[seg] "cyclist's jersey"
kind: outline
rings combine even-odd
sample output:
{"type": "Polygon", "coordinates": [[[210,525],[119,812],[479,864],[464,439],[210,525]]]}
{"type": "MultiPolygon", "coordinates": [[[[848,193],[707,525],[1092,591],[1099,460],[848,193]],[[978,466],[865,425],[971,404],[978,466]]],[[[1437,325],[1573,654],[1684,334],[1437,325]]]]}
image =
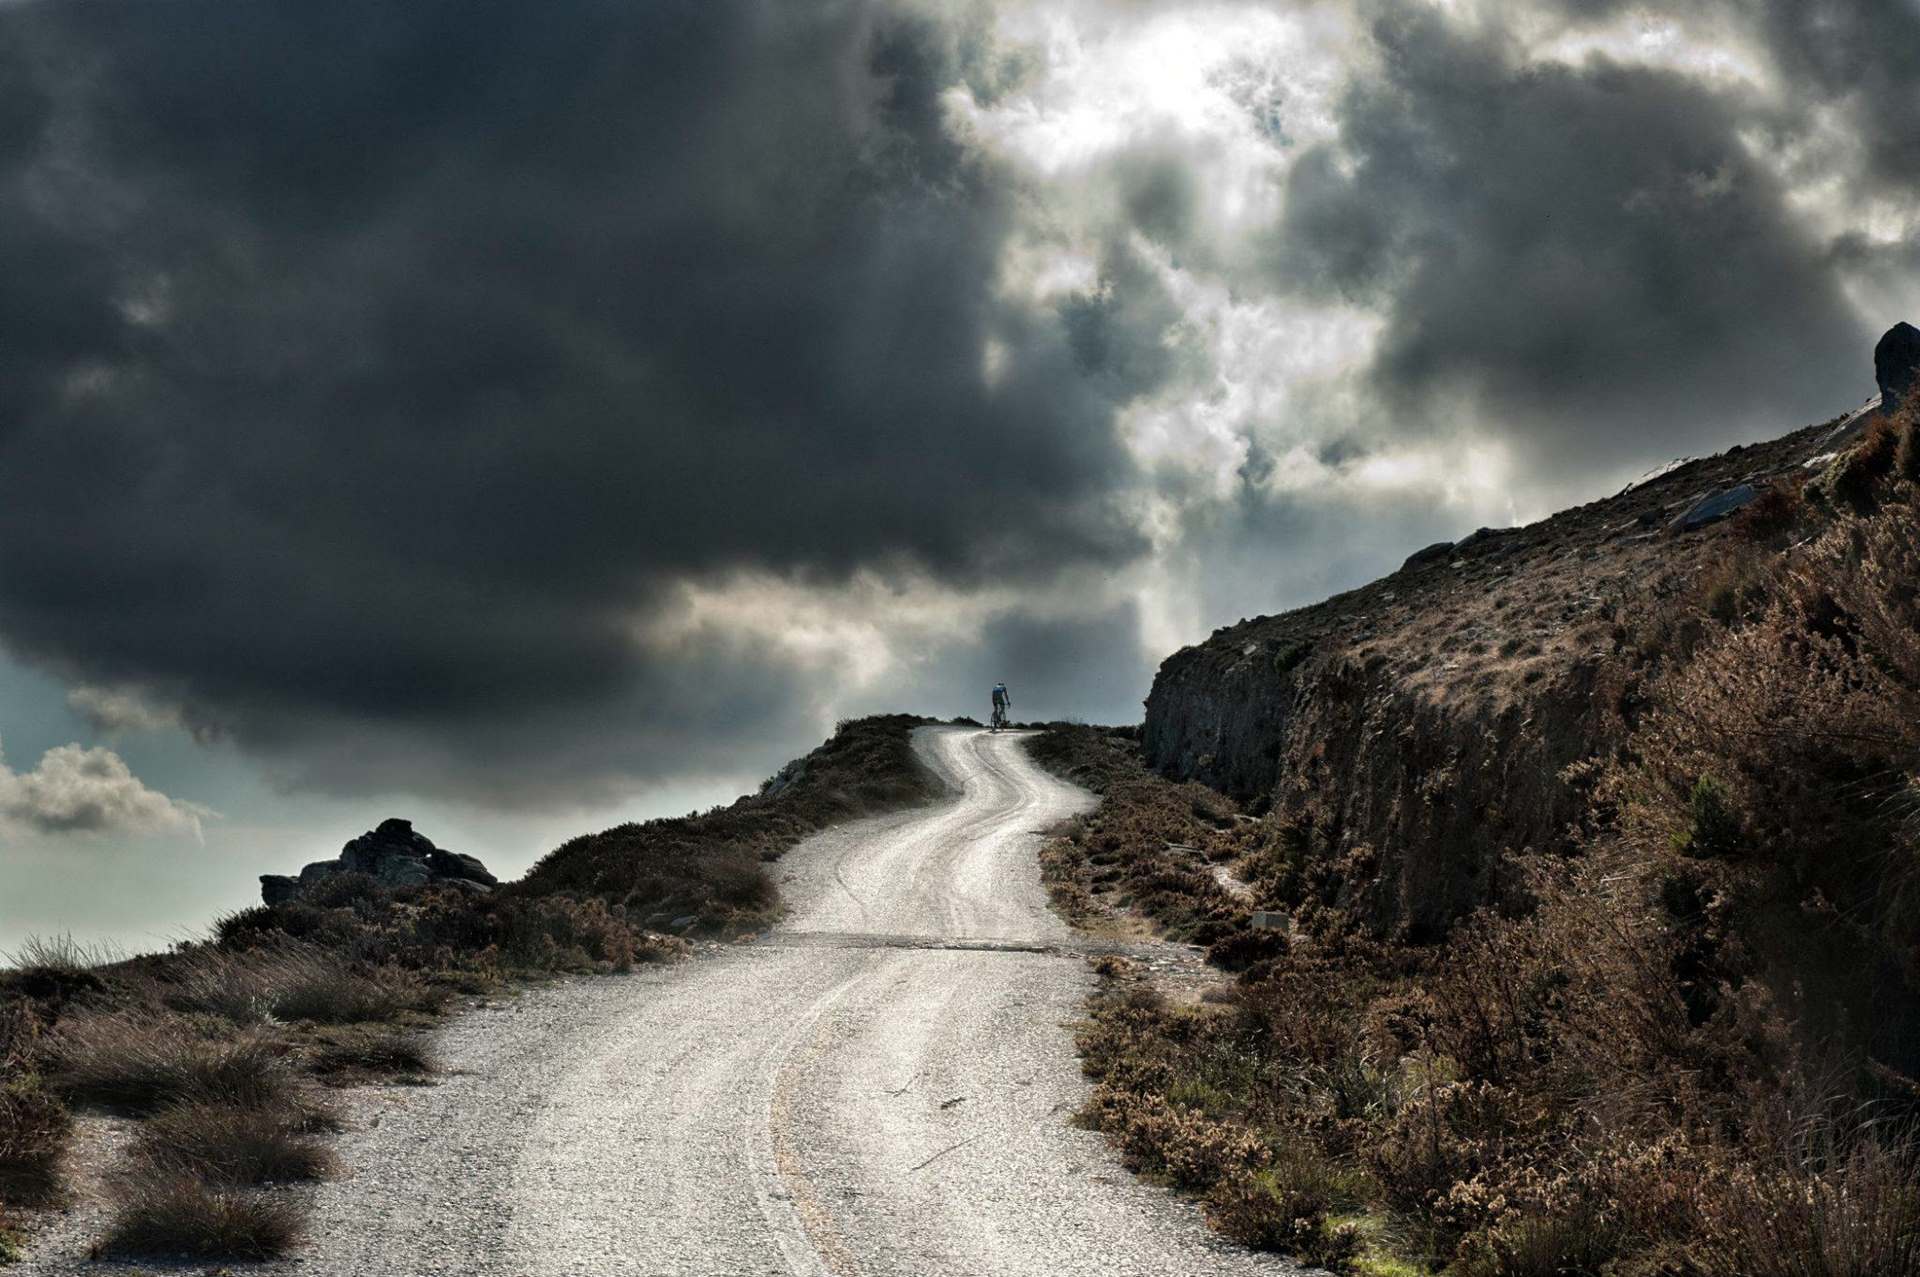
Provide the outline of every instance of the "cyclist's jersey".
{"type": "Polygon", "coordinates": [[[1005,685],[996,685],[992,693],[993,703],[998,707],[1004,707],[1010,703],[1010,697],[1005,685]]]}

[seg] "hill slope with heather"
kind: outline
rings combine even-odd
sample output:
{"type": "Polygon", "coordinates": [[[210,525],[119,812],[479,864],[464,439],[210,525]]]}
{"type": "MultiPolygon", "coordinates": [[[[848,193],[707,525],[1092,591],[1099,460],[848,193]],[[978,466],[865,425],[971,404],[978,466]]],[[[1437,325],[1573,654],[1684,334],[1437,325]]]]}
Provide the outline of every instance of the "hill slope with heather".
{"type": "Polygon", "coordinates": [[[1242,623],[1168,659],[1156,680],[1137,751],[1128,733],[1059,733],[1039,754],[1102,784],[1104,806],[1046,852],[1057,905],[1078,920],[1128,910],[1200,943],[1238,978],[1195,1006],[1144,971],[1113,963],[1080,1042],[1098,1091],[1084,1115],[1139,1167],[1204,1197],[1215,1225],[1248,1245],[1300,1254],[1339,1270],[1500,1277],[1579,1273],[1623,1277],[1888,1277],[1920,1271],[1920,508],[1920,431],[1912,385],[1883,380],[1883,408],[1683,466],[1543,523],[1420,551],[1395,575],[1312,608],[1242,623]],[[1285,925],[1251,930],[1256,908],[1285,925]]]}

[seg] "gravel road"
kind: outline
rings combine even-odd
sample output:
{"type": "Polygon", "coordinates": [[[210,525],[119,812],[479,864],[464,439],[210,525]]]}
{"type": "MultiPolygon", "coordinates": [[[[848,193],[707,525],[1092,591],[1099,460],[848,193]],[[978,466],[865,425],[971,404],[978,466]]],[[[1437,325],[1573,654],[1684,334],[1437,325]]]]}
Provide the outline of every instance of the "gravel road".
{"type": "Polygon", "coordinates": [[[1042,830],[1093,800],[1035,768],[1012,734],[926,728],[915,746],[962,794],[943,806],[846,825],[810,840],[782,860],[788,920],[762,940],[672,968],[564,983],[458,1018],[439,1045],[453,1074],[436,1087],[369,1091],[340,1150],[348,1174],[318,1190],[311,1243],[298,1259],[267,1270],[308,1275],[789,1275],[860,1277],[1297,1274],[1300,1268],[1224,1245],[1207,1232],[1194,1208],[1124,1172],[1099,1137],[1067,1124],[1086,1093],[1067,1026],[1080,1014],[1090,978],[1072,931],[1047,910],[1034,854],[1042,830]]]}

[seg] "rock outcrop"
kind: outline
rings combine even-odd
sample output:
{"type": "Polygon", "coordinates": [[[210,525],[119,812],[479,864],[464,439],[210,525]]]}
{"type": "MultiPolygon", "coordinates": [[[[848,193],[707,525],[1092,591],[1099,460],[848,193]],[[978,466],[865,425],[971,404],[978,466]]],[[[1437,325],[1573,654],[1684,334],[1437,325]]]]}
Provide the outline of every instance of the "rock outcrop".
{"type": "Polygon", "coordinates": [[[1875,350],[1875,369],[1884,409],[1890,413],[1901,406],[1915,391],[1916,381],[1920,381],[1920,331],[1911,324],[1903,322],[1896,325],[1882,337],[1875,350]]]}
{"type": "Polygon", "coordinates": [[[442,849],[414,830],[409,820],[392,818],[346,844],[338,858],[307,864],[297,876],[261,875],[263,902],[271,905],[293,900],[318,884],[343,873],[361,873],[388,887],[443,885],[476,894],[488,893],[498,882],[477,857],[442,849]]]}

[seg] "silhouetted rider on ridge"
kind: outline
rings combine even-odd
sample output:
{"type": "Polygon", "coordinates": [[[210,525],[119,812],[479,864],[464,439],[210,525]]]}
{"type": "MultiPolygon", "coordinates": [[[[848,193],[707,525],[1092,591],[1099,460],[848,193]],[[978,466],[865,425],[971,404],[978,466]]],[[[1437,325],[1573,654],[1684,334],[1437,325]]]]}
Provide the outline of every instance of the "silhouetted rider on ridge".
{"type": "Polygon", "coordinates": [[[994,731],[1009,725],[1008,713],[1011,706],[1011,697],[1004,682],[995,684],[992,693],[992,713],[991,726],[994,731]]]}

